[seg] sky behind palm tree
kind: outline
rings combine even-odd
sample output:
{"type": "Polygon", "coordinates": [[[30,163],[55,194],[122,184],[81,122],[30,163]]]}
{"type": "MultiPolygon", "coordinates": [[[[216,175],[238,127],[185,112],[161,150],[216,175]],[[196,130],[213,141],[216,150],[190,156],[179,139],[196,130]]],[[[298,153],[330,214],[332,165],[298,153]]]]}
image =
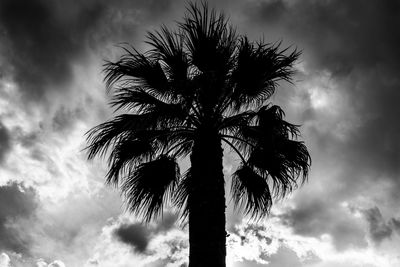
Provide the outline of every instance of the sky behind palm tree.
{"type": "MultiPolygon", "coordinates": [[[[135,218],[123,212],[123,205],[117,190],[104,186],[105,161],[87,162],[83,149],[85,145],[84,132],[112,116],[104,89],[102,69],[103,59],[116,60],[122,51],[113,45],[127,41],[142,51],[148,48],[144,42],[147,30],[157,29],[163,23],[172,26],[183,17],[185,1],[100,0],[78,1],[0,0],[0,266],[118,266],[178,266],[187,259],[187,233],[179,228],[174,215],[167,212],[163,222],[155,222],[144,228],[135,218]]],[[[338,267],[389,267],[399,265],[400,233],[400,147],[398,139],[400,128],[398,121],[400,93],[400,53],[398,49],[400,38],[400,3],[396,1],[354,1],[270,0],[220,1],[209,2],[227,14],[240,33],[246,34],[252,39],[264,38],[267,42],[282,41],[283,46],[294,45],[303,51],[293,86],[283,83],[271,101],[284,107],[288,121],[302,125],[301,132],[313,159],[309,182],[285,201],[276,203],[269,219],[253,223],[228,209],[227,225],[231,235],[228,239],[228,262],[231,267],[277,266],[338,267]]],[[[227,149],[224,171],[227,176],[231,174],[238,161],[227,149]]]]}

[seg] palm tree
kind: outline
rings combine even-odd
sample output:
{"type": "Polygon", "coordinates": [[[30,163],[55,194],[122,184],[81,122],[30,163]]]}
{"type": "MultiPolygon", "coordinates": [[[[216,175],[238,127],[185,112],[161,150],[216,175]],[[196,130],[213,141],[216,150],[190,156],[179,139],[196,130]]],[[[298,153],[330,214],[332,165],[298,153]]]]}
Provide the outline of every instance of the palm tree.
{"type": "Polygon", "coordinates": [[[152,48],[143,54],[131,47],[123,47],[124,53],[118,61],[105,63],[105,78],[107,87],[112,93],[111,105],[115,110],[124,112],[88,131],[88,159],[108,155],[109,170],[106,176],[107,183],[119,187],[125,197],[128,209],[148,221],[162,214],[163,208],[170,203],[180,211],[183,219],[189,218],[189,267],[225,266],[226,249],[224,176],[223,171],[223,143],[237,154],[240,164],[231,177],[232,197],[236,208],[242,208],[245,214],[259,219],[268,214],[274,198],[283,197],[307,178],[311,158],[303,142],[297,141],[298,127],[285,121],[282,109],[266,102],[274,92],[279,81],[291,81],[293,66],[300,53],[296,50],[288,54],[288,49],[279,50],[280,44],[267,44],[262,41],[252,42],[245,36],[237,34],[224,15],[210,9],[204,1],[201,5],[190,3],[182,23],[178,23],[176,31],[163,26],[159,31],[148,33],[147,43],[152,48]],[[190,167],[181,177],[178,160],[190,156],[190,167]]]}

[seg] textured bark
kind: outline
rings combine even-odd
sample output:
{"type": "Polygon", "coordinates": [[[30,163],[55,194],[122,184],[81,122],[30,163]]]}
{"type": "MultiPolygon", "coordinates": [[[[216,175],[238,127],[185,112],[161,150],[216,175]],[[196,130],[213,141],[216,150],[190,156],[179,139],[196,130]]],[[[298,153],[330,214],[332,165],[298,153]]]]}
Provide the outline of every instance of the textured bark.
{"type": "Polygon", "coordinates": [[[223,154],[221,142],[216,133],[212,133],[204,131],[195,142],[191,156],[191,189],[188,200],[189,210],[189,241],[190,245],[189,258],[189,267],[225,267],[226,249],[225,214],[225,198],[223,168],[222,160],[223,154]]]}

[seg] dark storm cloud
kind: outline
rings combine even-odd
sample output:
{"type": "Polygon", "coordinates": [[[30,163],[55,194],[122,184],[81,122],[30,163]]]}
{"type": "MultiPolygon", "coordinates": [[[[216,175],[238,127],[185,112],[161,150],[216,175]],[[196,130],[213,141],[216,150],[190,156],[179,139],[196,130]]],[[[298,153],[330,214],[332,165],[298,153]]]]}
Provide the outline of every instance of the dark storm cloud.
{"type": "Polygon", "coordinates": [[[389,222],[389,223],[396,232],[400,235],[400,218],[392,218],[389,222]]]}
{"type": "Polygon", "coordinates": [[[63,106],[56,111],[52,120],[52,128],[56,131],[66,131],[70,129],[78,119],[80,119],[84,117],[85,112],[83,108],[79,107],[73,110],[68,109],[63,106]]]}
{"type": "Polygon", "coordinates": [[[11,145],[11,138],[9,130],[0,122],[0,165],[4,161],[6,156],[10,150],[12,146],[11,145]]]}
{"type": "Polygon", "coordinates": [[[106,44],[113,44],[125,41],[131,41],[136,30],[136,26],[152,20],[157,21],[167,12],[171,1],[145,1],[141,0],[133,1],[124,0],[116,1],[95,0],[83,1],[56,1],[34,0],[27,1],[21,0],[2,0],[0,4],[0,33],[2,37],[2,42],[0,46],[0,55],[4,57],[4,61],[0,65],[2,75],[11,75],[17,83],[27,100],[39,100],[43,98],[48,90],[57,91],[66,90],[64,86],[70,82],[73,74],[71,67],[72,63],[84,60],[88,49],[94,50],[106,44]]]}
{"type": "Polygon", "coordinates": [[[378,207],[364,209],[353,207],[345,207],[335,204],[332,201],[320,200],[303,201],[297,204],[296,208],[290,210],[280,217],[283,223],[293,228],[295,233],[305,236],[319,237],[323,234],[327,233],[331,235],[334,243],[337,249],[342,250],[351,247],[366,247],[367,243],[365,238],[367,234],[374,245],[380,245],[385,239],[390,239],[395,231],[400,232],[400,221],[395,218],[391,218],[387,220],[383,217],[378,207]],[[352,215],[356,212],[360,212],[367,223],[366,231],[364,231],[365,226],[352,215]]]}
{"type": "Polygon", "coordinates": [[[365,239],[365,232],[361,223],[358,222],[351,213],[350,210],[335,203],[328,199],[317,199],[308,197],[310,198],[296,202],[296,207],[287,211],[286,213],[280,216],[283,223],[293,228],[294,232],[303,236],[320,237],[324,234],[329,234],[332,236],[335,247],[339,250],[343,250],[350,247],[366,247],[367,243],[365,239]]]}
{"type": "MultiPolygon", "coordinates": [[[[338,144],[321,134],[314,139],[322,138],[328,149],[333,149],[337,151],[339,157],[344,157],[343,163],[353,180],[358,180],[366,175],[374,179],[378,176],[388,179],[397,184],[396,191],[400,186],[400,143],[397,139],[400,135],[400,125],[398,121],[400,93],[400,50],[398,46],[400,40],[400,2],[388,0],[378,1],[341,1],[337,0],[329,1],[293,1],[269,0],[244,4],[244,12],[247,16],[247,23],[257,29],[263,30],[267,37],[269,32],[300,48],[304,51],[302,58],[307,70],[311,73],[315,72],[328,71],[332,75],[331,80],[340,85],[337,89],[341,95],[348,96],[355,114],[360,122],[358,129],[349,135],[347,141],[338,144]]],[[[315,119],[314,113],[319,111],[312,111],[305,115],[305,121],[315,119]]]]}
{"type": "Polygon", "coordinates": [[[34,189],[15,182],[10,182],[4,186],[0,186],[0,249],[7,250],[18,253],[22,253],[24,254],[29,253],[29,248],[30,240],[27,234],[28,228],[20,229],[18,227],[20,220],[28,219],[33,216],[38,206],[36,191],[34,189]]]}
{"type": "Polygon", "coordinates": [[[369,233],[371,238],[375,244],[380,244],[383,240],[391,237],[393,231],[389,224],[385,222],[385,221],[378,207],[374,207],[374,208],[367,209],[362,211],[369,225],[369,233]]]}
{"type": "Polygon", "coordinates": [[[118,239],[120,241],[131,246],[138,252],[143,253],[146,251],[147,247],[150,237],[150,231],[140,223],[136,223],[138,224],[123,224],[118,227],[114,232],[114,234],[118,239]]]}
{"type": "Polygon", "coordinates": [[[47,89],[62,89],[61,85],[66,84],[72,77],[70,63],[82,54],[82,50],[84,46],[84,41],[83,37],[86,33],[98,20],[102,12],[101,5],[94,5],[78,11],[70,17],[65,16],[73,10],[67,9],[61,10],[62,7],[55,6],[55,2],[36,0],[29,1],[17,0],[7,0],[1,1],[0,8],[0,22],[3,37],[7,42],[8,47],[4,48],[2,52],[5,53],[11,67],[13,77],[28,98],[40,99],[44,94],[47,89]]]}
{"type": "Polygon", "coordinates": [[[335,73],[341,73],[345,70],[349,71],[360,66],[369,68],[374,67],[376,63],[381,62],[398,66],[397,60],[400,56],[400,52],[396,45],[400,39],[400,33],[395,30],[400,24],[400,2],[391,0],[375,1],[366,2],[361,0],[351,1],[342,1],[338,0],[328,1],[296,1],[269,0],[265,1],[255,1],[245,8],[245,12],[249,17],[250,22],[260,23],[261,27],[266,22],[282,29],[282,37],[289,38],[304,49],[305,56],[312,57],[312,63],[318,68],[327,68],[335,73]],[[308,46],[314,50],[307,50],[308,46]]]}
{"type": "Polygon", "coordinates": [[[113,233],[116,238],[120,241],[133,247],[134,250],[141,253],[145,253],[149,242],[153,235],[164,232],[166,232],[173,228],[177,219],[177,215],[170,213],[166,213],[160,221],[156,225],[148,227],[140,223],[134,223],[132,224],[128,223],[124,223],[120,225],[115,229],[113,233]]]}

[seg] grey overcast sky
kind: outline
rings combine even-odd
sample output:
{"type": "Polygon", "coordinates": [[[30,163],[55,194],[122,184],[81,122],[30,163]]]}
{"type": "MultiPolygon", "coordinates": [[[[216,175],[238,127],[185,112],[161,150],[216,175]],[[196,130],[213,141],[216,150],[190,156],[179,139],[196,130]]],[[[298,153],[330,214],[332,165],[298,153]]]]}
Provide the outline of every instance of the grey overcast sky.
{"type": "MultiPolygon", "coordinates": [[[[163,220],[145,226],[125,212],[118,190],[104,185],[106,162],[99,160],[88,162],[82,149],[85,145],[84,132],[112,116],[103,82],[102,65],[104,59],[116,60],[121,51],[114,45],[127,42],[142,51],[146,50],[145,31],[157,29],[163,23],[172,27],[184,14],[186,2],[178,0],[84,0],[0,0],[0,267],[66,267],[185,266],[188,254],[187,229],[180,227],[174,214],[167,211],[163,220]]],[[[301,124],[302,138],[309,148],[313,161],[309,182],[287,199],[276,203],[269,218],[255,223],[228,208],[228,267],[389,267],[400,266],[400,56],[400,2],[396,0],[364,1],[318,0],[218,0],[209,4],[226,13],[239,32],[255,40],[262,38],[268,42],[282,41],[282,47],[293,45],[304,52],[297,64],[294,85],[282,84],[270,101],[283,107],[290,122],[301,124]]],[[[237,161],[227,149],[224,171],[228,179],[237,161]]]]}

